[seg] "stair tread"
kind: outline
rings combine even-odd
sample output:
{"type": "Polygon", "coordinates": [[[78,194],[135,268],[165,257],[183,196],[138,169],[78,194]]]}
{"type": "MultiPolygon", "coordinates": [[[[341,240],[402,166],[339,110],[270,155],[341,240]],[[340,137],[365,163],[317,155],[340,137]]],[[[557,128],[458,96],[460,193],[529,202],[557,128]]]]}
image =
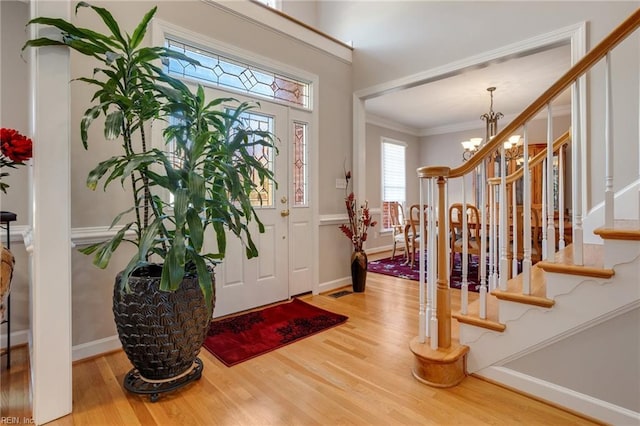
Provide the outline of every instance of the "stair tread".
{"type": "Polygon", "coordinates": [[[583,265],[574,265],[574,246],[570,245],[556,253],[553,261],[542,261],[537,263],[536,266],[548,272],[552,272],[605,278],[609,278],[614,275],[614,270],[604,267],[604,246],[599,244],[583,244],[583,265]]]}
{"type": "Polygon", "coordinates": [[[466,315],[459,312],[454,313],[451,315],[461,323],[470,324],[497,331],[503,331],[506,327],[505,325],[499,322],[499,304],[498,299],[490,294],[487,294],[487,303],[486,318],[484,319],[480,318],[480,301],[479,297],[476,301],[469,303],[466,315]]]}
{"type": "Polygon", "coordinates": [[[614,221],[613,227],[601,227],[594,230],[594,233],[604,239],[623,240],[631,240],[640,241],[640,221],[632,219],[618,219],[614,221]]]}
{"type": "Polygon", "coordinates": [[[554,305],[554,301],[546,297],[546,278],[543,270],[536,265],[531,268],[531,273],[530,294],[522,294],[524,277],[523,273],[507,281],[507,290],[495,289],[491,294],[502,300],[507,300],[527,304],[546,307],[550,307],[554,305]]]}

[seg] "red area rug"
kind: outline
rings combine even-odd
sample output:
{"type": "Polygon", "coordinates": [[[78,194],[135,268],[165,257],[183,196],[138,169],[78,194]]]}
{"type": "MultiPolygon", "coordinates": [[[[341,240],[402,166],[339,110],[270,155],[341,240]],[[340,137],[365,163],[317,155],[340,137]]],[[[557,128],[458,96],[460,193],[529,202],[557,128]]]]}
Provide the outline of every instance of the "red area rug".
{"type": "Polygon", "coordinates": [[[324,310],[297,299],[292,301],[236,316],[218,320],[212,322],[203,346],[227,366],[231,366],[268,352],[330,328],[345,322],[349,317],[324,310]]]}
{"type": "MultiPolygon", "coordinates": [[[[405,264],[405,259],[403,255],[393,257],[395,259],[387,258],[368,262],[368,271],[416,281],[419,281],[419,266],[416,264],[412,269],[409,264],[405,264]]],[[[478,277],[478,256],[472,255],[469,265],[467,278],[469,291],[473,291],[478,292],[480,287],[478,277]]],[[[453,271],[450,277],[450,288],[461,288],[462,277],[461,274],[460,256],[458,254],[454,263],[453,271]]]]}

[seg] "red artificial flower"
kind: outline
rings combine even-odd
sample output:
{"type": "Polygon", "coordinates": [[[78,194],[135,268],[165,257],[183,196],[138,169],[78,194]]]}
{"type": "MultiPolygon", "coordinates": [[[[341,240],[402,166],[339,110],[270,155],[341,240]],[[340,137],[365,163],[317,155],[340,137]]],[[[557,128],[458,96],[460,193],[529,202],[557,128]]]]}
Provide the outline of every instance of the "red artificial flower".
{"type": "Polygon", "coordinates": [[[24,164],[24,162],[32,157],[32,140],[13,129],[1,128],[0,131],[0,190],[5,193],[9,185],[2,181],[2,178],[9,176],[8,172],[2,170],[5,166],[11,168],[16,168],[16,166],[24,164]]]}
{"type": "Polygon", "coordinates": [[[32,157],[32,140],[13,129],[2,128],[0,132],[0,147],[2,154],[10,159],[13,163],[22,163],[32,157]]]}

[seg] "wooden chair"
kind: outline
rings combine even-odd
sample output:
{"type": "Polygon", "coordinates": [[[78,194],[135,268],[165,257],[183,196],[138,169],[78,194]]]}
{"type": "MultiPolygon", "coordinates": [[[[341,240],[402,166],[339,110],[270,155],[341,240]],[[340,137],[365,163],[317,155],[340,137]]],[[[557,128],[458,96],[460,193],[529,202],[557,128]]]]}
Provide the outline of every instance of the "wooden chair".
{"type": "Polygon", "coordinates": [[[405,224],[403,207],[401,202],[388,202],[389,207],[390,225],[393,235],[393,249],[391,259],[393,259],[395,255],[398,243],[400,243],[403,251],[405,252],[405,257],[407,256],[406,249],[405,251],[406,246],[404,228],[405,224]]]}
{"type": "MultiPolygon", "coordinates": [[[[452,272],[456,253],[464,253],[463,228],[463,207],[461,203],[453,203],[449,209],[449,217],[450,239],[451,252],[450,267],[452,272]]],[[[467,252],[469,256],[474,255],[480,255],[481,245],[481,239],[480,235],[481,227],[480,215],[477,207],[471,204],[466,204],[467,216],[467,252]]]]}
{"type": "Polygon", "coordinates": [[[409,259],[410,267],[413,268],[415,264],[416,251],[419,249],[423,236],[427,236],[427,205],[423,205],[424,224],[425,228],[423,233],[420,229],[420,204],[413,204],[409,210],[409,215],[405,229],[405,238],[409,259]]]}

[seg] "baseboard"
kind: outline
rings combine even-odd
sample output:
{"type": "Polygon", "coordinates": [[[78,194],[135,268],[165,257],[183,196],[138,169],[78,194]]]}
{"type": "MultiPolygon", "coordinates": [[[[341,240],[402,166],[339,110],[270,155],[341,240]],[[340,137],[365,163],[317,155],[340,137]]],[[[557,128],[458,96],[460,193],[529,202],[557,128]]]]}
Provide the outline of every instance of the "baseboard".
{"type": "MultiPolygon", "coordinates": [[[[22,330],[21,331],[11,332],[11,347],[27,344],[29,341],[29,330],[22,330]]],[[[7,345],[7,336],[3,333],[0,339],[0,348],[6,349],[7,345]]]]}
{"type": "Polygon", "coordinates": [[[76,361],[92,357],[116,350],[121,349],[122,345],[117,335],[85,343],[73,346],[72,351],[72,361],[76,361]]]}
{"type": "Polygon", "coordinates": [[[573,390],[503,367],[488,367],[473,374],[501,384],[555,405],[563,407],[591,418],[600,420],[610,424],[640,424],[640,413],[630,410],[573,390]]]}
{"type": "Polygon", "coordinates": [[[319,294],[323,293],[339,288],[349,285],[351,285],[351,277],[340,278],[335,280],[326,282],[319,285],[319,294]]]}

